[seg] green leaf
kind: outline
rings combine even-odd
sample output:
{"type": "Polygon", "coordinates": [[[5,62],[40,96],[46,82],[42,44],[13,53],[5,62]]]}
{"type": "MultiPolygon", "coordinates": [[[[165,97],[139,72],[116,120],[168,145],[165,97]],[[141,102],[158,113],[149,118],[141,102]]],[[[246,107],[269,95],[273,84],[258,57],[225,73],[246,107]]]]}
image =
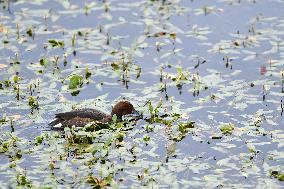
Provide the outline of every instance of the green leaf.
{"type": "Polygon", "coordinates": [[[90,72],[89,71],[88,66],[85,71],[85,77],[87,80],[90,76],[91,78],[92,73],[90,72]]]}
{"type": "Polygon", "coordinates": [[[279,182],[280,181],[284,181],[284,172],[283,174],[279,174],[278,177],[279,182]]]}
{"type": "Polygon", "coordinates": [[[29,28],[26,33],[30,36],[28,37],[32,37],[33,35],[33,33],[32,28],[29,28]]]}
{"type": "Polygon", "coordinates": [[[115,72],[116,71],[119,70],[119,65],[115,63],[112,63],[111,66],[115,72]]]}
{"type": "Polygon", "coordinates": [[[50,43],[52,47],[62,47],[63,49],[64,45],[64,42],[62,41],[52,40],[47,41],[50,43]]]}
{"type": "Polygon", "coordinates": [[[222,133],[223,134],[232,134],[232,133],[234,129],[234,125],[230,123],[228,124],[224,124],[223,127],[222,125],[220,129],[222,133]]]}
{"type": "Polygon", "coordinates": [[[178,130],[182,133],[187,133],[188,131],[188,129],[193,128],[194,128],[194,122],[189,122],[187,123],[180,123],[178,126],[178,130]]]}
{"type": "Polygon", "coordinates": [[[14,83],[18,83],[19,82],[21,78],[17,75],[16,74],[13,78],[14,83]]]}
{"type": "Polygon", "coordinates": [[[41,136],[37,136],[35,139],[35,144],[37,145],[42,144],[43,140],[43,137],[41,136]]]}
{"type": "Polygon", "coordinates": [[[73,75],[70,79],[69,85],[69,89],[75,89],[81,87],[83,84],[83,77],[78,75],[73,75]]]}
{"type": "Polygon", "coordinates": [[[48,62],[47,59],[43,58],[41,58],[40,61],[40,65],[42,66],[46,66],[48,62]]]}

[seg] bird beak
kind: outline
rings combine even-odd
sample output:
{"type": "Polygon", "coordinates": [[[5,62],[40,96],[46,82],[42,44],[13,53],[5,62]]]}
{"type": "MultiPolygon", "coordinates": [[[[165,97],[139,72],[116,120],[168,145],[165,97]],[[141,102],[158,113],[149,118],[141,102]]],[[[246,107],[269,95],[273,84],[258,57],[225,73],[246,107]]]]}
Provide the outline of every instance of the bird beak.
{"type": "Polygon", "coordinates": [[[138,119],[143,118],[143,115],[139,112],[134,109],[131,114],[132,115],[135,117],[140,118],[138,119]]]}

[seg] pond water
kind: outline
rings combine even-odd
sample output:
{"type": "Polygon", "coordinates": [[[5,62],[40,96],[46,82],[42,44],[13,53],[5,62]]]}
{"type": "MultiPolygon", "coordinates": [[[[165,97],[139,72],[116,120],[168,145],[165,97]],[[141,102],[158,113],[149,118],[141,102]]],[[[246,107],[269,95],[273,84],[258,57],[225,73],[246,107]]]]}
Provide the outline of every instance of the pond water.
{"type": "Polygon", "coordinates": [[[284,0],[218,0],[214,1],[208,0],[92,0],[41,0],[29,1],[5,0],[0,2],[0,140],[0,185],[4,188],[105,188],[265,188],[284,188],[284,41],[284,0]],[[97,108],[108,113],[115,102],[124,99],[131,101],[137,110],[143,113],[143,119],[136,122],[114,123],[107,129],[92,132],[67,128],[63,131],[52,131],[47,124],[53,120],[55,113],[81,108],[97,108]]]}

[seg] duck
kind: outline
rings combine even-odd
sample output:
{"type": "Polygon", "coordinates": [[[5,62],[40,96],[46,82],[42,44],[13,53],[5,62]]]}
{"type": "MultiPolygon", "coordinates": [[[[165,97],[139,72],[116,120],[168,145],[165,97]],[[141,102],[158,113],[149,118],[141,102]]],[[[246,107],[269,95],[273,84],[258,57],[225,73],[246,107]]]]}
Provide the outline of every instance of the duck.
{"type": "Polygon", "coordinates": [[[83,127],[89,123],[93,122],[106,124],[112,121],[112,116],[116,115],[118,120],[122,120],[123,116],[130,115],[132,115],[136,117],[140,116],[139,112],[135,110],[134,106],[128,101],[118,101],[120,102],[116,103],[111,112],[111,114],[108,114],[99,110],[95,109],[88,108],[84,109],[79,109],[67,112],[59,113],[55,114],[55,119],[48,124],[51,128],[56,129],[62,129],[65,127],[73,127],[71,126],[79,127],[83,127]]]}

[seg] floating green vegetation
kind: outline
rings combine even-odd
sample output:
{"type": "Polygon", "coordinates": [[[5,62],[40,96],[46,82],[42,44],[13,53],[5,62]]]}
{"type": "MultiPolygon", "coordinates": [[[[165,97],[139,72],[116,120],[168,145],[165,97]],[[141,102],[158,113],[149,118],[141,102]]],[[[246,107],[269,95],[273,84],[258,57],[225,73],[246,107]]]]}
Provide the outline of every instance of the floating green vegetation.
{"type": "Polygon", "coordinates": [[[0,186],[4,188],[194,188],[283,188],[284,157],[283,153],[284,143],[283,115],[284,109],[284,38],[283,1],[279,0],[271,2],[251,0],[186,1],[182,0],[83,1],[37,0],[32,1],[0,0],[0,160],[0,186]],[[130,116],[126,116],[121,120],[114,115],[109,123],[93,122],[82,128],[70,127],[59,130],[52,130],[48,125],[56,113],[86,108],[94,108],[106,112],[110,112],[114,103],[125,99],[130,101],[141,114],[141,119],[137,120],[130,116]]]}
{"type": "Polygon", "coordinates": [[[282,173],[278,171],[271,171],[270,173],[272,177],[276,178],[280,181],[284,181],[284,173],[282,173]]]}
{"type": "Polygon", "coordinates": [[[220,128],[220,132],[221,130],[222,134],[232,134],[233,130],[234,132],[235,126],[231,123],[227,123],[229,124],[223,124],[220,128]]]}
{"type": "Polygon", "coordinates": [[[59,47],[63,48],[64,46],[64,42],[63,41],[53,40],[54,39],[48,41],[51,46],[54,47],[59,47]]]}
{"type": "MultiPolygon", "coordinates": [[[[85,71],[85,77],[86,79],[90,78],[92,74],[89,70],[88,67],[87,67],[85,71]]],[[[69,88],[70,88],[70,87],[69,86],[69,88]]]]}
{"type": "Polygon", "coordinates": [[[83,84],[83,77],[78,75],[72,75],[69,80],[69,89],[75,89],[80,88],[83,84]]]}

